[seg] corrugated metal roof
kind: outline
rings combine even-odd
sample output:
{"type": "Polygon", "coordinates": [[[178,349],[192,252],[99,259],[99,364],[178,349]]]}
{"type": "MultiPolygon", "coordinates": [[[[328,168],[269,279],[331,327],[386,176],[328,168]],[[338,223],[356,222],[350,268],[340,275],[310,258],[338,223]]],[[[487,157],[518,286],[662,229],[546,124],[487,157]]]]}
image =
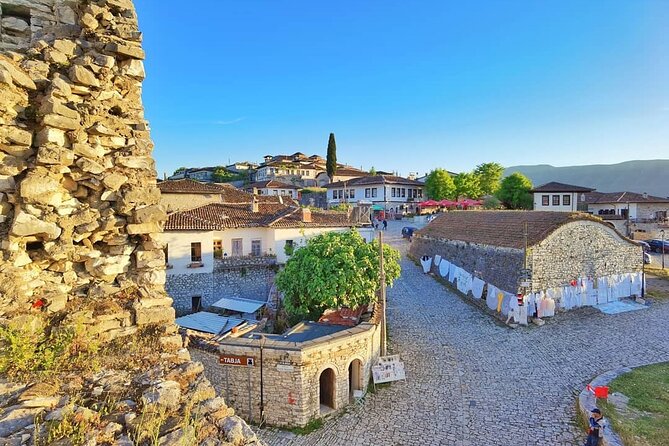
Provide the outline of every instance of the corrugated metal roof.
{"type": "Polygon", "coordinates": [[[241,319],[222,316],[215,313],[203,312],[199,312],[177,318],[175,322],[180,326],[180,327],[213,334],[222,334],[245,322],[245,321],[241,319]]]}
{"type": "Polygon", "coordinates": [[[266,303],[262,302],[245,299],[237,298],[228,298],[224,297],[215,302],[212,306],[214,307],[228,310],[243,313],[253,313],[262,307],[266,303]]]}

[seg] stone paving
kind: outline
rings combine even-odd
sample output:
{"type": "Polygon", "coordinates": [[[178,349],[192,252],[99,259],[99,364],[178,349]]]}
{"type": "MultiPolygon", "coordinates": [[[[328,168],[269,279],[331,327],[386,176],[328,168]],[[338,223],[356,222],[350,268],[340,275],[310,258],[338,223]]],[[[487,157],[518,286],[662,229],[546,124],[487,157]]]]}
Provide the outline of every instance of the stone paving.
{"type": "MultiPolygon", "coordinates": [[[[391,352],[400,354],[406,365],[408,381],[395,383],[367,396],[365,402],[326,422],[324,427],[306,436],[300,436],[268,429],[259,434],[270,445],[570,445],[582,444],[584,436],[575,423],[577,394],[593,376],[615,368],[669,360],[669,302],[654,303],[650,309],[616,315],[605,315],[591,308],[583,308],[549,319],[544,327],[522,327],[515,330],[499,325],[433,278],[424,274],[413,262],[403,256],[401,277],[388,292],[391,352]]],[[[399,236],[401,222],[391,222],[386,240],[406,253],[408,243],[399,236]]]]}

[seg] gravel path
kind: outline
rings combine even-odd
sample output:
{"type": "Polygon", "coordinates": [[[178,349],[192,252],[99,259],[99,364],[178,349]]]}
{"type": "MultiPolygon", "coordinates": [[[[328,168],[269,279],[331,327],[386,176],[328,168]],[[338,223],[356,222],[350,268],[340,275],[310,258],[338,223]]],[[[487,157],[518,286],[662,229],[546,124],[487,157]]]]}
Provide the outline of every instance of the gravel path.
{"type": "MultiPolygon", "coordinates": [[[[549,320],[545,326],[510,329],[499,325],[431,277],[423,274],[414,263],[403,257],[401,277],[388,292],[390,337],[393,353],[399,353],[406,364],[407,381],[395,383],[367,397],[363,405],[349,408],[345,413],[326,422],[324,427],[305,437],[266,429],[259,435],[271,445],[571,445],[582,444],[583,434],[575,424],[575,396],[592,377],[615,368],[669,360],[669,303],[656,303],[650,309],[616,315],[605,315],[591,308],[578,309],[549,320]]],[[[386,240],[405,252],[408,244],[399,237],[400,223],[391,222],[386,240]]]]}

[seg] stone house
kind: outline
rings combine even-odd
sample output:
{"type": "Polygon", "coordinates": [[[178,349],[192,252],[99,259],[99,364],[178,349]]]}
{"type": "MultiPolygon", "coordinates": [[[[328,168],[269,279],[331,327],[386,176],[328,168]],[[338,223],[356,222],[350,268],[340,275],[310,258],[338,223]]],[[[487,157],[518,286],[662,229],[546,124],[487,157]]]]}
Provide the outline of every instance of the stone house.
{"type": "Polygon", "coordinates": [[[530,191],[533,195],[533,209],[536,211],[552,211],[573,212],[583,210],[582,205],[585,201],[585,194],[592,192],[595,189],[556,182],[550,182],[535,188],[530,191]]]}
{"type": "Polygon", "coordinates": [[[345,181],[340,181],[326,185],[327,193],[327,200],[329,205],[334,205],[342,203],[365,203],[379,206],[383,210],[390,213],[412,213],[416,211],[418,202],[422,201],[425,193],[425,184],[418,181],[391,175],[369,175],[345,181]]]}
{"type": "Polygon", "coordinates": [[[593,191],[585,194],[585,201],[588,212],[599,217],[612,224],[622,233],[640,239],[659,238],[659,230],[669,228],[669,198],[665,198],[631,192],[619,192],[605,193],[593,191]]]}
{"type": "Polygon", "coordinates": [[[287,196],[296,199],[298,198],[298,192],[300,188],[294,185],[280,182],[275,180],[267,180],[249,184],[243,188],[247,192],[259,195],[270,196],[287,196]]]}
{"type": "MultiPolygon", "coordinates": [[[[318,155],[313,155],[309,157],[299,151],[291,155],[268,155],[264,157],[265,161],[258,168],[255,174],[255,181],[259,182],[262,181],[275,180],[287,183],[298,185],[302,187],[321,187],[330,182],[326,172],[326,160],[318,155]]],[[[338,164],[338,170],[333,181],[340,181],[367,175],[368,173],[350,166],[338,164]]]]}
{"type": "Polygon", "coordinates": [[[222,297],[234,297],[265,301],[271,288],[276,265],[287,261],[291,249],[304,245],[309,237],[332,231],[345,231],[356,227],[367,240],[374,238],[372,228],[360,227],[347,213],[313,210],[276,203],[263,203],[253,202],[232,204],[215,203],[169,214],[162,240],[166,243],[165,252],[167,271],[166,289],[173,299],[176,310],[181,314],[208,307],[222,297]]]}
{"type": "Polygon", "coordinates": [[[202,344],[190,350],[193,358],[203,363],[208,377],[238,414],[252,421],[259,421],[263,411],[266,424],[277,426],[304,426],[314,419],[340,410],[365,393],[371,374],[371,369],[377,362],[380,355],[381,337],[380,313],[377,305],[373,314],[363,315],[363,321],[354,326],[332,324],[320,322],[302,322],[281,335],[260,335],[253,333],[239,337],[228,337],[208,345],[202,344]],[[252,366],[246,366],[250,357],[252,366]]]}
{"type": "Polygon", "coordinates": [[[437,255],[489,284],[514,295],[520,292],[527,294],[560,289],[582,278],[596,279],[640,274],[643,270],[643,256],[641,246],[626,238],[599,218],[584,213],[572,212],[523,211],[453,211],[441,215],[424,228],[416,233],[410,247],[410,254],[417,259],[425,255],[432,257],[437,255]],[[529,280],[528,286],[520,287],[523,280],[529,280]]]}

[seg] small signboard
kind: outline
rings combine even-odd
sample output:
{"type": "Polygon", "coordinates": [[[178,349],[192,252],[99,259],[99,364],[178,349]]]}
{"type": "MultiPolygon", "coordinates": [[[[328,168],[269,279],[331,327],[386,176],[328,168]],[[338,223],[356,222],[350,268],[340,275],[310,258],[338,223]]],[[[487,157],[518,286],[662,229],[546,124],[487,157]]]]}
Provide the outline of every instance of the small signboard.
{"type": "Polygon", "coordinates": [[[255,366],[255,357],[236,355],[231,355],[221,354],[219,358],[219,364],[238,366],[242,366],[251,367],[255,366]]]}
{"type": "Polygon", "coordinates": [[[277,371],[282,372],[293,372],[294,370],[294,366],[290,364],[283,363],[279,363],[276,367],[277,371]]]}
{"type": "Polygon", "coordinates": [[[380,357],[378,364],[372,367],[372,373],[374,384],[378,384],[406,379],[404,363],[400,361],[400,355],[391,355],[393,356],[380,357]]]}

